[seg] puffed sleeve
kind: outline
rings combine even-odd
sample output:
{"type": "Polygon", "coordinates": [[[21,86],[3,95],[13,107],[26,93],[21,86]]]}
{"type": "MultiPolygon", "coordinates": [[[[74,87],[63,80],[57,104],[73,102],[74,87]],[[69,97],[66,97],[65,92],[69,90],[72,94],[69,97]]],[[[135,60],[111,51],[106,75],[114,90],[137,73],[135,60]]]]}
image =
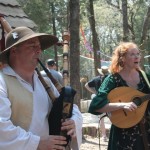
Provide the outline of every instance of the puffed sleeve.
{"type": "Polygon", "coordinates": [[[100,112],[96,112],[96,110],[101,108],[104,107],[108,102],[109,104],[109,100],[107,98],[108,93],[113,89],[116,87],[116,82],[113,76],[114,75],[111,75],[107,76],[101,85],[96,96],[93,98],[91,104],[90,104],[88,112],[92,114],[97,115],[101,114],[100,112]]]}
{"type": "Polygon", "coordinates": [[[73,106],[73,110],[71,119],[74,120],[75,124],[76,133],[76,137],[77,138],[73,139],[72,138],[71,145],[72,150],[79,150],[82,143],[82,130],[83,118],[81,112],[80,112],[78,107],[75,103],[73,106]]]}

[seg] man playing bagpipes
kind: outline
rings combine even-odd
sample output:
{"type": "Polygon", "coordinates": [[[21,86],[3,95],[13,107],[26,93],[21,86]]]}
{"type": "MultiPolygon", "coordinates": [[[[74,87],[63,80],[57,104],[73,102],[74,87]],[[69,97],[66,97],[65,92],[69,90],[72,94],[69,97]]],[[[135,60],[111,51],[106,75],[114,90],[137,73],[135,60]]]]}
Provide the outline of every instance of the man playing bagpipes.
{"type": "MultiPolygon", "coordinates": [[[[41,82],[35,69],[38,63],[39,58],[42,51],[43,50],[57,43],[58,39],[54,36],[48,34],[42,33],[35,33],[30,29],[26,27],[17,27],[9,32],[6,37],[6,46],[5,50],[0,53],[1,60],[8,65],[0,71],[0,150],[61,150],[65,149],[64,145],[66,145],[66,137],[59,135],[49,135],[49,130],[48,117],[53,105],[51,100],[41,82]]],[[[82,116],[77,106],[73,104],[72,118],[65,120],[62,124],[61,130],[67,130],[67,135],[71,135],[71,146],[73,150],[79,150],[80,144],[81,144],[82,134],[81,130],[82,128],[82,116]]],[[[49,85],[52,92],[55,97],[59,97],[59,93],[49,78],[49,85]]]]}

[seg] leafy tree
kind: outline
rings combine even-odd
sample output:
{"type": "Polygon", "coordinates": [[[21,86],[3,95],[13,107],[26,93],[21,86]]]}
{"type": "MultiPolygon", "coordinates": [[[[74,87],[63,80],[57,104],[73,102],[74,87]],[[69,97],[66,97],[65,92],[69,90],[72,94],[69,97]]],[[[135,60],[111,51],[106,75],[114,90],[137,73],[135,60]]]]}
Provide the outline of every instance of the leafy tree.
{"type": "MultiPolygon", "coordinates": [[[[95,29],[97,32],[97,38],[94,34],[94,38],[100,43],[100,47],[101,59],[106,60],[110,60],[111,55],[113,50],[120,41],[124,40],[129,41],[133,41],[139,45],[142,50],[143,55],[149,55],[150,53],[149,49],[150,45],[150,41],[149,18],[149,6],[150,2],[147,0],[129,0],[131,1],[123,0],[93,0],[93,8],[95,20],[95,29]]],[[[61,42],[61,37],[64,30],[68,29],[68,25],[72,26],[72,23],[70,22],[69,15],[68,2],[70,1],[64,0],[18,0],[23,7],[26,12],[33,21],[38,25],[38,31],[43,32],[53,33],[53,27],[55,22],[56,32],[57,38],[58,36],[61,42]],[[52,6],[55,9],[52,12],[52,6]],[[55,21],[53,20],[55,17],[55,21]]],[[[92,39],[93,37],[91,27],[89,21],[89,10],[86,9],[86,5],[88,1],[81,0],[79,5],[80,9],[80,20],[81,24],[80,24],[83,29],[86,39],[90,44],[90,45],[94,45],[92,39]]],[[[89,68],[93,69],[93,66],[89,66],[86,59],[81,65],[80,71],[80,75],[84,73],[90,77],[92,76],[91,72],[88,73],[89,68]]],[[[84,55],[89,54],[89,50],[85,46],[83,38],[80,31],[80,54],[84,55]]],[[[54,52],[52,48],[44,52],[50,57],[54,57],[54,52]]],[[[58,47],[57,54],[62,54],[62,48],[58,47]]],[[[93,55],[93,52],[90,53],[93,55]]]]}

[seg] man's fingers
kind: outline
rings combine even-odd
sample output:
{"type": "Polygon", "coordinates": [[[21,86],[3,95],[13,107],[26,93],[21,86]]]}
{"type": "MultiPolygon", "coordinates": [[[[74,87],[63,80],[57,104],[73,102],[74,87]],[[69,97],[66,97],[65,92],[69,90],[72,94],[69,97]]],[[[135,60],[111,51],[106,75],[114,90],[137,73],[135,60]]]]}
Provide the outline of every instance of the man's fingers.
{"type": "Polygon", "coordinates": [[[68,130],[67,135],[69,135],[74,138],[75,136],[76,138],[76,134],[74,129],[73,129],[69,131],[68,130]]]}
{"type": "Polygon", "coordinates": [[[75,127],[75,126],[71,124],[71,125],[62,126],[61,129],[64,130],[68,130],[76,128],[75,127]]]}

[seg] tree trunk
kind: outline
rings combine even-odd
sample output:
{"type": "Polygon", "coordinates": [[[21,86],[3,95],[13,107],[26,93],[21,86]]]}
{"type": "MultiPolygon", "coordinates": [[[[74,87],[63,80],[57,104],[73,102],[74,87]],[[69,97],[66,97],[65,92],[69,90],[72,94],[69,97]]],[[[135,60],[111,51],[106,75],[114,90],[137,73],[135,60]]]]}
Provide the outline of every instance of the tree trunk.
{"type": "Polygon", "coordinates": [[[100,47],[99,45],[97,33],[95,27],[95,22],[94,11],[93,4],[93,0],[89,0],[89,2],[87,8],[87,9],[89,13],[89,21],[92,33],[92,39],[94,54],[94,61],[95,75],[98,75],[97,68],[99,68],[101,66],[100,57],[100,55],[101,57],[100,52],[99,53],[97,52],[100,51],[100,47]]]}
{"type": "Polygon", "coordinates": [[[149,28],[150,20],[150,7],[148,7],[147,15],[146,15],[143,25],[142,34],[141,39],[141,43],[143,46],[146,41],[147,33],[147,32],[150,27],[149,28]]]}
{"type": "MultiPolygon", "coordinates": [[[[56,33],[57,35],[56,31],[55,18],[55,8],[53,3],[51,3],[51,7],[52,17],[53,31],[53,33],[56,37],[57,36],[56,33]]],[[[54,46],[54,50],[55,58],[54,58],[58,66],[58,60],[57,53],[57,48],[55,44],[54,46]]],[[[57,71],[58,69],[58,68],[57,66],[57,71]]]]}
{"type": "Polygon", "coordinates": [[[79,0],[70,0],[69,4],[70,16],[70,28],[69,26],[70,32],[70,84],[77,92],[77,93],[75,97],[75,103],[80,107],[80,89],[80,70],[80,50],[79,46],[80,42],[79,35],[79,27],[80,23],[79,18],[80,9],[79,4],[79,0]]]}
{"type": "Polygon", "coordinates": [[[122,7],[123,21],[123,41],[129,41],[128,36],[129,38],[129,33],[128,24],[128,20],[127,7],[127,0],[122,0],[122,7]]]}
{"type": "MultiPolygon", "coordinates": [[[[150,22],[150,7],[148,7],[147,15],[146,15],[143,25],[142,29],[142,33],[141,36],[142,34],[141,39],[141,43],[140,48],[142,51],[140,52],[143,52],[142,55],[143,56],[144,56],[144,51],[143,50],[145,49],[145,45],[147,44],[147,38],[148,34],[147,36],[148,29],[150,28],[149,26],[150,22]]],[[[144,70],[144,59],[142,56],[141,62],[142,69],[144,70]]]]}

